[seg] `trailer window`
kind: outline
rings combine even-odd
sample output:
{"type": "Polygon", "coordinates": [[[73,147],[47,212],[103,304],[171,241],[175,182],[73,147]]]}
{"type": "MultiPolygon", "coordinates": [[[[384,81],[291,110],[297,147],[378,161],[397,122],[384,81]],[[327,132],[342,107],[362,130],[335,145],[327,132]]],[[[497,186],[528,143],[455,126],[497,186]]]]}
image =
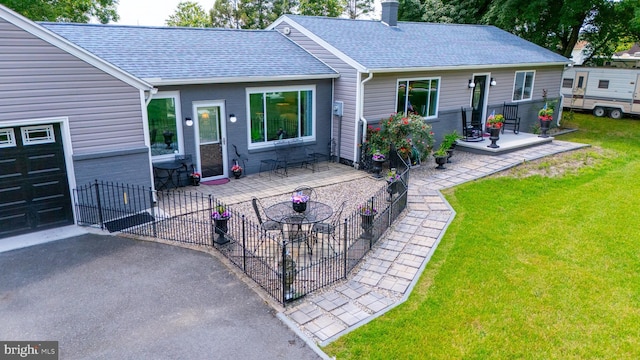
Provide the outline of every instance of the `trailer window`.
{"type": "Polygon", "coordinates": [[[576,88],[580,89],[583,88],[584,76],[580,76],[578,79],[578,83],[576,88]]]}
{"type": "Polygon", "coordinates": [[[603,89],[608,89],[609,85],[609,80],[599,80],[598,88],[603,89]]]}
{"type": "Polygon", "coordinates": [[[562,88],[572,88],[573,86],[573,79],[571,78],[563,78],[562,88]]]}

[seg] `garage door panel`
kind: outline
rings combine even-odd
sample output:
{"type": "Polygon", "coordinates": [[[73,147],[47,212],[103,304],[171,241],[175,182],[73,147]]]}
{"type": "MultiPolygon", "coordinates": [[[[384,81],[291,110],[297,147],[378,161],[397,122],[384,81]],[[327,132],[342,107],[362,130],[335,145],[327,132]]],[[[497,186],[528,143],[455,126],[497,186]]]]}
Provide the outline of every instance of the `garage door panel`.
{"type": "Polygon", "coordinates": [[[5,153],[0,160],[0,181],[7,179],[18,179],[22,177],[22,173],[18,165],[18,159],[15,157],[7,158],[5,153]]]}
{"type": "Polygon", "coordinates": [[[38,206],[34,207],[35,209],[36,223],[36,228],[40,229],[45,228],[51,227],[60,224],[68,224],[68,213],[66,208],[61,206],[56,206],[50,207],[49,203],[45,204],[41,204],[44,206],[38,206]]]}
{"type": "Polygon", "coordinates": [[[7,236],[28,231],[31,229],[31,225],[29,221],[28,208],[27,206],[22,206],[20,207],[16,207],[0,209],[0,237],[7,236]]]}
{"type": "Polygon", "coordinates": [[[12,206],[25,206],[27,203],[26,183],[22,182],[13,181],[9,182],[0,183],[0,209],[5,209],[12,206]]]}
{"type": "Polygon", "coordinates": [[[59,154],[44,154],[42,155],[36,155],[27,157],[26,168],[27,166],[27,173],[30,175],[38,175],[50,173],[60,173],[62,169],[60,168],[65,164],[61,160],[59,154]]]}

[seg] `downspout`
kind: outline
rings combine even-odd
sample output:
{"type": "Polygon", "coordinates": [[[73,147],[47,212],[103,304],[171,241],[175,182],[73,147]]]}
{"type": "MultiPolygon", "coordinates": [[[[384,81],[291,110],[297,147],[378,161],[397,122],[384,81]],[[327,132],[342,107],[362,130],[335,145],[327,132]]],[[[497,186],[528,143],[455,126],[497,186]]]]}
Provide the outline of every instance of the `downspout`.
{"type": "Polygon", "coordinates": [[[361,152],[357,150],[359,149],[358,145],[364,142],[366,138],[366,134],[368,125],[368,120],[363,116],[364,102],[364,85],[373,78],[373,72],[368,72],[368,77],[361,81],[360,86],[360,104],[358,104],[358,116],[360,124],[362,127],[362,136],[359,140],[355,145],[355,149],[354,150],[357,155],[357,163],[360,164],[360,158],[361,152]]]}

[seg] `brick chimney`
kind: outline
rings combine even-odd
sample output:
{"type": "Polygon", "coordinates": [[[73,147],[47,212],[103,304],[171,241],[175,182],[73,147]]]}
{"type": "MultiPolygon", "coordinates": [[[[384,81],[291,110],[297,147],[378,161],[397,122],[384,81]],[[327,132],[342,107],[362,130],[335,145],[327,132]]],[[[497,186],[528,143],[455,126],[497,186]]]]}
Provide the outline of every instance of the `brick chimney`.
{"type": "Polygon", "coordinates": [[[381,3],[382,7],[382,14],[381,21],[387,25],[393,27],[397,26],[398,10],[399,4],[397,0],[386,0],[381,3]]]}

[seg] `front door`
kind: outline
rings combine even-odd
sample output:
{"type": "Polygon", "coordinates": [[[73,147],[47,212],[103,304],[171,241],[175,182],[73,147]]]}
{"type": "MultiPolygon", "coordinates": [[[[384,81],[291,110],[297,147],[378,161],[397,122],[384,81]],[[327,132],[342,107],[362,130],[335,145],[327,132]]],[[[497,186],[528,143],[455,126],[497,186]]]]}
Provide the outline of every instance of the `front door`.
{"type": "Polygon", "coordinates": [[[488,75],[474,75],[474,81],[475,86],[472,91],[471,103],[472,111],[472,125],[476,126],[480,126],[485,118],[486,106],[486,91],[487,81],[488,75]]]}
{"type": "Polygon", "coordinates": [[[202,101],[200,102],[193,102],[193,113],[197,120],[195,126],[197,146],[196,163],[197,170],[201,172],[203,181],[227,178],[226,128],[224,119],[226,118],[223,101],[202,101]]]}
{"type": "Polygon", "coordinates": [[[572,94],[573,99],[572,100],[572,106],[576,107],[580,107],[584,106],[584,97],[587,83],[588,73],[586,72],[576,72],[573,91],[572,94]]]}
{"type": "Polygon", "coordinates": [[[632,113],[640,113],[640,75],[637,75],[635,87],[633,100],[631,110],[632,113]]]}

